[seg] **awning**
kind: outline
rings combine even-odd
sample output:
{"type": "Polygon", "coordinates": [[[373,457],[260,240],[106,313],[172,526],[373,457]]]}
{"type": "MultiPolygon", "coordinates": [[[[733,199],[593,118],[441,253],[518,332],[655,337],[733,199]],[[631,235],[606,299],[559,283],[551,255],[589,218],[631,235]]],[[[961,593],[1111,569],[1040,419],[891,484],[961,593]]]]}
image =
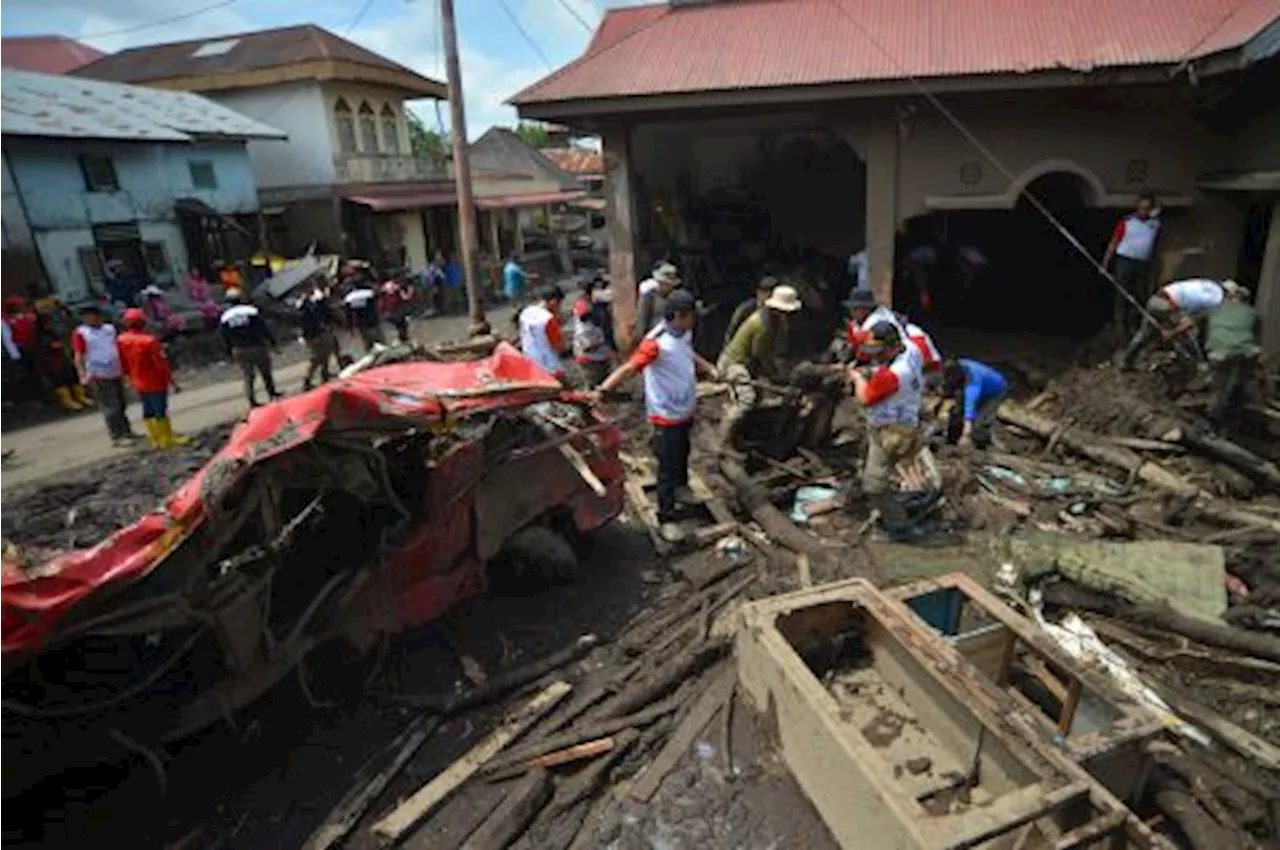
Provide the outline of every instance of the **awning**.
{"type": "Polygon", "coordinates": [[[455,187],[451,183],[446,185],[426,185],[410,187],[399,186],[382,188],[373,187],[360,189],[357,194],[347,195],[346,200],[367,206],[378,212],[388,212],[433,207],[455,206],[457,202],[455,187]]]}
{"type": "Polygon", "coordinates": [[[570,203],[586,198],[586,192],[552,192],[520,194],[497,195],[489,197],[476,197],[475,206],[480,209],[485,210],[505,209],[544,205],[558,203],[570,203]]]}
{"type": "Polygon", "coordinates": [[[1197,179],[1196,184],[1199,188],[1211,190],[1249,192],[1269,192],[1280,191],[1280,171],[1260,171],[1228,172],[1224,171],[1201,175],[1197,179]]]}

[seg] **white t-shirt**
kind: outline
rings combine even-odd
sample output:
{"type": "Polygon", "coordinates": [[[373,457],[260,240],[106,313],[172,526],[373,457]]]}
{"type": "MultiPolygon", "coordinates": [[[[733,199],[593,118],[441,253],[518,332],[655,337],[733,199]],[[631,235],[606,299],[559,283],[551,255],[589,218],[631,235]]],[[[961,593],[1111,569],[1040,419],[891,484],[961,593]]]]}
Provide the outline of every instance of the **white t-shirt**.
{"type": "Polygon", "coordinates": [[[88,377],[106,380],[118,379],[123,376],[117,343],[117,331],[113,324],[103,324],[96,327],[81,325],[75,331],[84,342],[84,369],[88,377]]]}
{"type": "Polygon", "coordinates": [[[1161,222],[1154,214],[1142,220],[1135,214],[1129,214],[1117,226],[1118,241],[1115,254],[1128,259],[1145,262],[1151,259],[1155,242],[1160,232],[1161,222]]]}
{"type": "Polygon", "coordinates": [[[549,326],[556,318],[543,303],[534,303],[521,310],[518,321],[522,353],[527,357],[552,374],[559,374],[562,370],[560,355],[553,346],[549,334],[549,326]]]}
{"type": "Polygon", "coordinates": [[[1184,313],[1193,314],[1207,313],[1219,307],[1224,299],[1224,290],[1218,281],[1206,279],[1189,279],[1171,283],[1163,287],[1162,291],[1168,299],[1184,313]]]}

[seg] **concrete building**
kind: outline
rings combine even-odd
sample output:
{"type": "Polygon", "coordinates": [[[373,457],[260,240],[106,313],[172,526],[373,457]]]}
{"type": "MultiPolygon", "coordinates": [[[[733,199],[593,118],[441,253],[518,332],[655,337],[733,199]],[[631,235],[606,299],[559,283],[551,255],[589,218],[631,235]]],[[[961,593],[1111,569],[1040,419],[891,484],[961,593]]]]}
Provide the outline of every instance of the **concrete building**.
{"type": "Polygon", "coordinates": [[[566,172],[507,127],[492,127],[471,144],[469,152],[473,178],[473,189],[482,243],[491,256],[499,259],[512,251],[525,252],[524,233],[533,226],[535,213],[541,210],[547,220],[556,205],[577,201],[586,196],[575,176],[566,172]]]}
{"type": "MultiPolygon", "coordinates": [[[[1280,3],[1182,0],[1139,9],[1122,0],[1069,0],[1050,13],[1026,0],[870,0],[762,0],[750,3],[674,0],[608,11],[583,56],[512,97],[522,118],[563,123],[602,135],[610,211],[611,263],[614,282],[630,282],[659,255],[679,257],[687,277],[706,290],[741,290],[770,263],[799,260],[839,291],[844,257],[865,247],[877,295],[911,308],[911,294],[895,284],[904,254],[915,245],[943,242],[977,245],[989,256],[998,279],[984,292],[964,292],[968,307],[991,325],[1088,333],[1106,321],[1114,294],[1109,285],[1025,197],[1034,194],[1093,256],[1100,256],[1115,221],[1146,187],[1156,191],[1166,212],[1160,274],[1235,275],[1256,288],[1269,319],[1271,351],[1280,350],[1280,215],[1274,214],[1280,191],[1280,3]]],[[[615,302],[626,327],[633,288],[623,285],[615,302]]]]}
{"type": "Polygon", "coordinates": [[[289,133],[288,144],[251,144],[250,153],[264,210],[271,213],[268,236],[273,251],[298,254],[315,241],[321,250],[359,254],[379,262],[423,268],[433,248],[450,249],[454,241],[456,196],[446,163],[413,155],[406,115],[406,102],[420,98],[446,98],[446,86],[312,24],[203,40],[154,45],[122,51],[78,70],[82,76],[200,93],[246,115],[274,124],[289,133]]]}
{"type": "Polygon", "coordinates": [[[100,293],[105,263],[121,260],[132,273],[168,286],[181,279],[191,264],[203,265],[255,240],[258,197],[246,144],[249,139],[285,139],[283,132],[196,95],[5,69],[3,73],[3,275],[5,293],[32,294],[49,291],[70,302],[100,293]]]}

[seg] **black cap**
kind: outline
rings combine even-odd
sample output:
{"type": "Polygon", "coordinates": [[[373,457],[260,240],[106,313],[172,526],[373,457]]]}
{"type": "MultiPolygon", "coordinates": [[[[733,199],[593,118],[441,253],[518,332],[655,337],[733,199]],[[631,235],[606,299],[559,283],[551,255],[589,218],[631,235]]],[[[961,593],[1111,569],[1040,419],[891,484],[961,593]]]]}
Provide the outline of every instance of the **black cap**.
{"type": "Polygon", "coordinates": [[[875,323],[870,329],[870,341],[886,347],[890,347],[901,343],[901,336],[898,329],[892,322],[886,321],[881,321],[875,323]]]}
{"type": "Polygon", "coordinates": [[[691,293],[683,289],[676,289],[666,298],[664,309],[664,318],[670,319],[679,313],[691,313],[696,311],[696,300],[691,293]]]}
{"type": "Polygon", "coordinates": [[[863,290],[855,290],[843,304],[847,309],[862,308],[873,309],[878,306],[875,296],[869,291],[863,290]]]}
{"type": "Polygon", "coordinates": [[[539,288],[538,293],[539,298],[544,301],[563,300],[563,290],[556,284],[546,284],[539,288]]]}

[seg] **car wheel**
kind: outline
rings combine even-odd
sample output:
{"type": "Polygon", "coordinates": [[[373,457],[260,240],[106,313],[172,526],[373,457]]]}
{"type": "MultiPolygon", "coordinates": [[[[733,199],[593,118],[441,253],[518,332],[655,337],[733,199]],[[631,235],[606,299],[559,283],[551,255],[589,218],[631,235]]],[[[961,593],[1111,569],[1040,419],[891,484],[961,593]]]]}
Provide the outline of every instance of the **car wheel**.
{"type": "Polygon", "coordinates": [[[505,544],[494,560],[494,577],[497,581],[513,579],[522,583],[532,580],[563,582],[572,580],[577,572],[579,561],[578,556],[570,542],[561,534],[554,529],[544,525],[533,525],[516,532],[505,544]]]}

